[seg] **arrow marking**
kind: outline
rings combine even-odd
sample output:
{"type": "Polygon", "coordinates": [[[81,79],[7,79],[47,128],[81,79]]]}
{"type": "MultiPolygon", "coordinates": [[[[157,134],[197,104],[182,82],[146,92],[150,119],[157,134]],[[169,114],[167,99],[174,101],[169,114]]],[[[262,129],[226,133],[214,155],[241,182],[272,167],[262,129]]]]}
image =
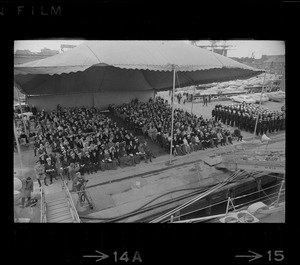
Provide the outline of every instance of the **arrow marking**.
{"type": "Polygon", "coordinates": [[[82,257],[91,258],[100,258],[95,261],[97,262],[104,259],[109,257],[109,256],[99,251],[95,250],[95,252],[96,252],[100,255],[85,255],[82,257]]]}
{"type": "Polygon", "coordinates": [[[255,255],[237,255],[234,257],[244,257],[253,258],[249,260],[249,262],[257,259],[262,257],[263,256],[250,250],[247,251],[250,252],[255,255]]]}

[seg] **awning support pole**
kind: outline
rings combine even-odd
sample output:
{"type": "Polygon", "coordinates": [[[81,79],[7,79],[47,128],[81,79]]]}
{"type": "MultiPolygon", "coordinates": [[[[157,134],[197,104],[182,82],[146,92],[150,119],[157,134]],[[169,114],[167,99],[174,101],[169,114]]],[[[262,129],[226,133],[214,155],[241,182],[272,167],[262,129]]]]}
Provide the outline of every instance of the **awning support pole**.
{"type": "MultiPolygon", "coordinates": [[[[263,83],[263,84],[260,97],[260,102],[259,107],[261,107],[262,93],[263,95],[265,83],[266,73],[268,72],[265,72],[263,83]]],[[[257,112],[256,122],[255,125],[253,137],[253,141],[255,140],[255,136],[258,122],[259,113],[257,112]]]]}
{"type": "Polygon", "coordinates": [[[191,112],[192,115],[193,113],[193,105],[195,93],[196,87],[194,87],[194,89],[192,99],[191,112]]]}
{"type": "Polygon", "coordinates": [[[170,154],[169,163],[171,166],[172,162],[172,152],[173,140],[173,136],[174,120],[174,103],[175,87],[175,73],[176,75],[175,67],[176,66],[172,65],[173,71],[173,85],[172,100],[171,99],[172,103],[172,112],[171,129],[171,135],[170,150],[170,154]]]}
{"type": "Polygon", "coordinates": [[[22,160],[21,151],[19,143],[19,140],[17,134],[15,125],[15,121],[13,119],[14,133],[15,137],[17,146],[18,153],[20,161],[21,168],[21,172],[22,178],[24,178],[23,165],[22,160]]]}

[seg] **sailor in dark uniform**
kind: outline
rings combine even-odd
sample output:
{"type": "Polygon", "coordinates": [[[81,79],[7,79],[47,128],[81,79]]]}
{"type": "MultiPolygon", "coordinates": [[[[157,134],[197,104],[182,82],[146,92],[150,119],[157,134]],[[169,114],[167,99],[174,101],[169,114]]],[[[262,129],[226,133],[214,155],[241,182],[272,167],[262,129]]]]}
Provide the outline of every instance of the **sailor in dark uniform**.
{"type": "Polygon", "coordinates": [[[272,115],[271,120],[271,133],[273,133],[275,129],[275,119],[274,115],[272,115]]]}
{"type": "Polygon", "coordinates": [[[223,110],[222,105],[219,109],[219,117],[218,115],[219,119],[218,120],[222,122],[223,112],[223,110]]]}
{"type": "Polygon", "coordinates": [[[233,110],[231,118],[231,121],[230,126],[233,127],[235,126],[236,119],[237,117],[236,112],[237,111],[233,110]]]}
{"type": "Polygon", "coordinates": [[[241,111],[240,122],[240,130],[244,130],[244,114],[245,116],[244,110],[242,113],[241,111]]]}
{"type": "Polygon", "coordinates": [[[260,117],[259,118],[259,119],[257,123],[256,133],[257,137],[261,132],[262,121],[260,117]]]}
{"type": "Polygon", "coordinates": [[[276,115],[275,120],[275,131],[278,132],[280,127],[280,116],[278,115],[276,115]]]}
{"type": "Polygon", "coordinates": [[[234,122],[235,112],[232,107],[231,109],[230,107],[230,114],[229,118],[230,116],[230,121],[228,125],[230,125],[231,126],[234,122]]]}
{"type": "Polygon", "coordinates": [[[215,114],[214,118],[215,116],[215,121],[218,121],[219,119],[219,107],[216,107],[219,105],[216,105],[215,110],[215,114]]]}
{"type": "Polygon", "coordinates": [[[230,124],[231,114],[229,110],[230,109],[226,109],[225,117],[226,121],[226,124],[229,125],[230,124]]]}
{"type": "Polygon", "coordinates": [[[244,120],[244,128],[247,133],[249,130],[249,122],[248,113],[245,113],[244,120]]]}
{"type": "Polygon", "coordinates": [[[248,128],[250,133],[253,133],[253,129],[252,131],[253,127],[253,117],[251,113],[249,113],[248,118],[248,128]]]}
{"type": "Polygon", "coordinates": [[[268,120],[268,124],[269,124],[268,128],[268,132],[271,133],[273,129],[273,123],[271,115],[268,120]]]}
{"type": "Polygon", "coordinates": [[[261,135],[262,135],[267,133],[267,120],[264,116],[262,120],[261,131],[261,135]]]}
{"type": "Polygon", "coordinates": [[[239,129],[242,130],[244,129],[244,113],[241,113],[240,118],[239,129]]]}
{"type": "Polygon", "coordinates": [[[253,122],[252,121],[253,118],[251,113],[248,113],[248,129],[250,133],[252,132],[253,134],[252,126],[253,122]]]}
{"type": "Polygon", "coordinates": [[[284,130],[284,124],[285,122],[284,117],[284,113],[281,113],[280,116],[280,121],[279,128],[280,132],[282,130],[284,130]]]}
{"type": "Polygon", "coordinates": [[[235,126],[238,128],[240,128],[240,118],[241,114],[240,111],[237,111],[235,119],[235,126]]]}
{"type": "Polygon", "coordinates": [[[216,119],[215,118],[216,107],[215,105],[215,108],[212,109],[212,118],[216,119]]]}
{"type": "Polygon", "coordinates": [[[225,109],[223,106],[222,113],[222,123],[225,124],[226,122],[226,114],[225,109]]]}
{"type": "Polygon", "coordinates": [[[283,119],[282,114],[277,115],[279,116],[278,123],[278,131],[282,130],[281,129],[282,121],[283,119]]]}

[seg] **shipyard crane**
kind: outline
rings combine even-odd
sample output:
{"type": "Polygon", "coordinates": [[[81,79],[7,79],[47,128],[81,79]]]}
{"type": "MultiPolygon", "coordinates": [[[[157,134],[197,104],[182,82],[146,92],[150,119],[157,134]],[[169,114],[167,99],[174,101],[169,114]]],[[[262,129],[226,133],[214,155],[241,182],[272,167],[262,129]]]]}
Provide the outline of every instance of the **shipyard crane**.
{"type": "Polygon", "coordinates": [[[231,47],[236,47],[233,45],[229,45],[228,46],[227,41],[223,41],[223,45],[222,43],[219,43],[222,41],[212,40],[209,45],[199,45],[198,46],[197,41],[190,41],[191,44],[196,46],[199,47],[207,49],[213,52],[219,53],[220,54],[224,56],[227,56],[227,52],[228,50],[232,50],[235,48],[228,48],[231,47]]]}

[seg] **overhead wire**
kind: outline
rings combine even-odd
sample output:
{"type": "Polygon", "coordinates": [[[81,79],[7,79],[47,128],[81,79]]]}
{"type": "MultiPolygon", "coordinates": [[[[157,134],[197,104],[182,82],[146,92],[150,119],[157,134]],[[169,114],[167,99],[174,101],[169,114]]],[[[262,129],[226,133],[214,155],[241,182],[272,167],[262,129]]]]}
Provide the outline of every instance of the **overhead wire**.
{"type": "MultiPolygon", "coordinates": [[[[199,192],[203,192],[206,188],[209,188],[214,186],[217,184],[212,184],[204,186],[193,188],[182,189],[170,191],[166,193],[162,194],[157,197],[156,197],[140,207],[124,215],[126,215],[135,212],[143,208],[154,201],[168,194],[173,193],[179,191],[190,190],[192,189],[199,190],[199,192]]],[[[87,186],[85,190],[79,191],[82,192],[94,189],[99,189],[99,187],[91,187],[91,188],[87,186]]],[[[106,220],[104,219],[112,220],[112,219],[120,217],[119,215],[118,217],[106,218],[99,218],[99,220],[106,220]]],[[[222,176],[227,174],[221,173],[214,176],[217,177],[222,176]]],[[[86,217],[82,216],[82,218],[89,219],[95,219],[97,218],[86,217]]],[[[73,194],[80,192],[75,191],[69,192],[73,194]]],[[[229,181],[228,184],[232,183],[233,182],[229,181]]],[[[238,180],[238,177],[235,179],[238,180]]],[[[245,172],[244,172],[245,174],[247,173],[245,172]]],[[[242,176],[242,175],[243,174],[239,175],[242,176]]]]}
{"type": "MultiPolygon", "coordinates": [[[[177,217],[181,217],[192,214],[199,211],[203,210],[210,207],[216,206],[216,205],[224,203],[228,201],[228,199],[225,199],[225,200],[215,203],[193,211],[182,214],[179,214],[181,215],[177,217]]],[[[232,198],[232,200],[236,200],[250,196],[255,194],[261,192],[261,190],[259,190],[257,191],[236,197],[232,198]]],[[[273,185],[264,189],[265,190],[273,188],[282,184],[280,182],[279,184],[273,185]]],[[[264,196],[254,200],[262,200],[260,199],[267,197],[265,196],[264,196]]],[[[275,193],[270,194],[268,195],[278,194],[278,192],[273,192],[275,193]]],[[[250,202],[248,201],[246,204],[247,204],[250,202]]],[[[231,206],[228,208],[232,208],[232,206],[231,206]]],[[[236,205],[235,208],[237,207],[236,205]]]]}
{"type": "MultiPolygon", "coordinates": [[[[193,196],[193,193],[198,194],[196,193],[203,192],[203,190],[208,189],[208,187],[212,186],[213,185],[208,185],[208,186],[193,188],[189,188],[170,191],[166,193],[160,195],[151,200],[145,204],[144,204],[138,208],[123,215],[118,216],[114,217],[106,218],[97,218],[82,216],[81,218],[85,219],[98,220],[108,220],[113,221],[113,220],[126,218],[128,215],[132,215],[134,213],[139,214],[139,211],[144,208],[151,203],[156,200],[162,197],[172,193],[188,190],[193,190],[195,189],[199,191],[189,193],[182,196],[185,197],[193,196]]],[[[155,205],[152,207],[156,206],[158,205],[155,205]]],[[[148,208],[147,209],[148,211],[148,208]]]]}
{"type": "Polygon", "coordinates": [[[196,197],[180,206],[155,219],[151,221],[150,222],[150,223],[154,223],[159,222],[177,212],[189,206],[199,200],[205,197],[211,193],[217,190],[226,185],[229,180],[233,180],[236,177],[240,175],[244,171],[239,170],[235,172],[223,181],[218,184],[214,187],[196,197]]]}
{"type": "MultiPolygon", "coordinates": [[[[184,195],[184,197],[194,196],[193,195],[194,192],[195,196],[198,192],[201,192],[201,194],[205,191],[206,191],[210,188],[215,186],[219,184],[212,184],[206,186],[194,188],[181,189],[173,191],[170,191],[166,193],[160,195],[156,197],[144,204],[138,208],[123,215],[108,218],[102,217],[100,218],[94,217],[80,216],[80,218],[90,220],[96,220],[108,222],[112,222],[116,220],[119,220],[124,219],[133,215],[135,215],[139,214],[141,210],[154,201],[160,198],[169,194],[186,190],[198,190],[184,195]]],[[[239,179],[245,172],[241,170],[240,174],[236,175],[235,181],[239,179]]],[[[154,205],[151,207],[151,206],[147,208],[144,210],[149,210],[148,208],[152,208],[158,205],[154,205]]],[[[233,181],[227,181],[227,184],[233,183],[233,181]]],[[[95,188],[91,188],[91,189],[95,189],[98,187],[93,187],[95,188]]],[[[219,174],[218,176],[221,175],[225,175],[223,174],[219,174]]],[[[166,204],[170,203],[171,202],[167,202],[166,204]]]]}
{"type": "MultiPolygon", "coordinates": [[[[177,192],[187,190],[193,190],[193,189],[197,190],[197,191],[186,194],[178,198],[172,199],[172,202],[175,200],[181,200],[183,196],[184,197],[189,197],[195,195],[196,195],[201,192],[202,193],[207,190],[211,187],[218,185],[216,184],[212,184],[204,186],[195,188],[190,188],[175,190],[167,192],[156,197],[145,204],[134,210],[123,215],[115,217],[105,218],[106,217],[100,218],[82,216],[81,218],[85,219],[94,220],[106,220],[109,222],[114,222],[112,221],[123,219],[128,217],[129,216],[135,214],[133,215],[139,214],[142,209],[149,204],[158,199],[166,195],[177,192]]],[[[144,209],[147,210],[152,210],[147,208],[160,207],[160,205],[154,205],[144,209]]],[[[168,201],[167,202],[161,203],[159,204],[167,204],[172,203],[168,201]]],[[[231,181],[226,184],[230,184],[234,182],[233,181],[231,181]]]]}
{"type": "MultiPolygon", "coordinates": [[[[219,204],[227,202],[229,200],[224,200],[215,204],[204,207],[200,209],[180,215],[179,217],[185,216],[205,209],[219,204]]],[[[242,204],[236,205],[234,207],[235,208],[235,209],[240,208],[243,206],[251,204],[251,202],[258,201],[256,200],[261,200],[267,197],[268,196],[263,196],[259,198],[257,198],[242,204]]],[[[276,195],[269,198],[272,199],[277,198],[278,192],[274,192],[274,193],[268,195],[276,195]]],[[[231,209],[233,208],[233,206],[230,206],[229,209],[231,209]]],[[[187,219],[186,221],[188,222],[189,220],[187,219]]],[[[170,220],[165,221],[166,222],[170,220]]],[[[235,199],[234,197],[233,199],[235,199]]],[[[184,221],[183,219],[182,221],[184,221]]]]}

